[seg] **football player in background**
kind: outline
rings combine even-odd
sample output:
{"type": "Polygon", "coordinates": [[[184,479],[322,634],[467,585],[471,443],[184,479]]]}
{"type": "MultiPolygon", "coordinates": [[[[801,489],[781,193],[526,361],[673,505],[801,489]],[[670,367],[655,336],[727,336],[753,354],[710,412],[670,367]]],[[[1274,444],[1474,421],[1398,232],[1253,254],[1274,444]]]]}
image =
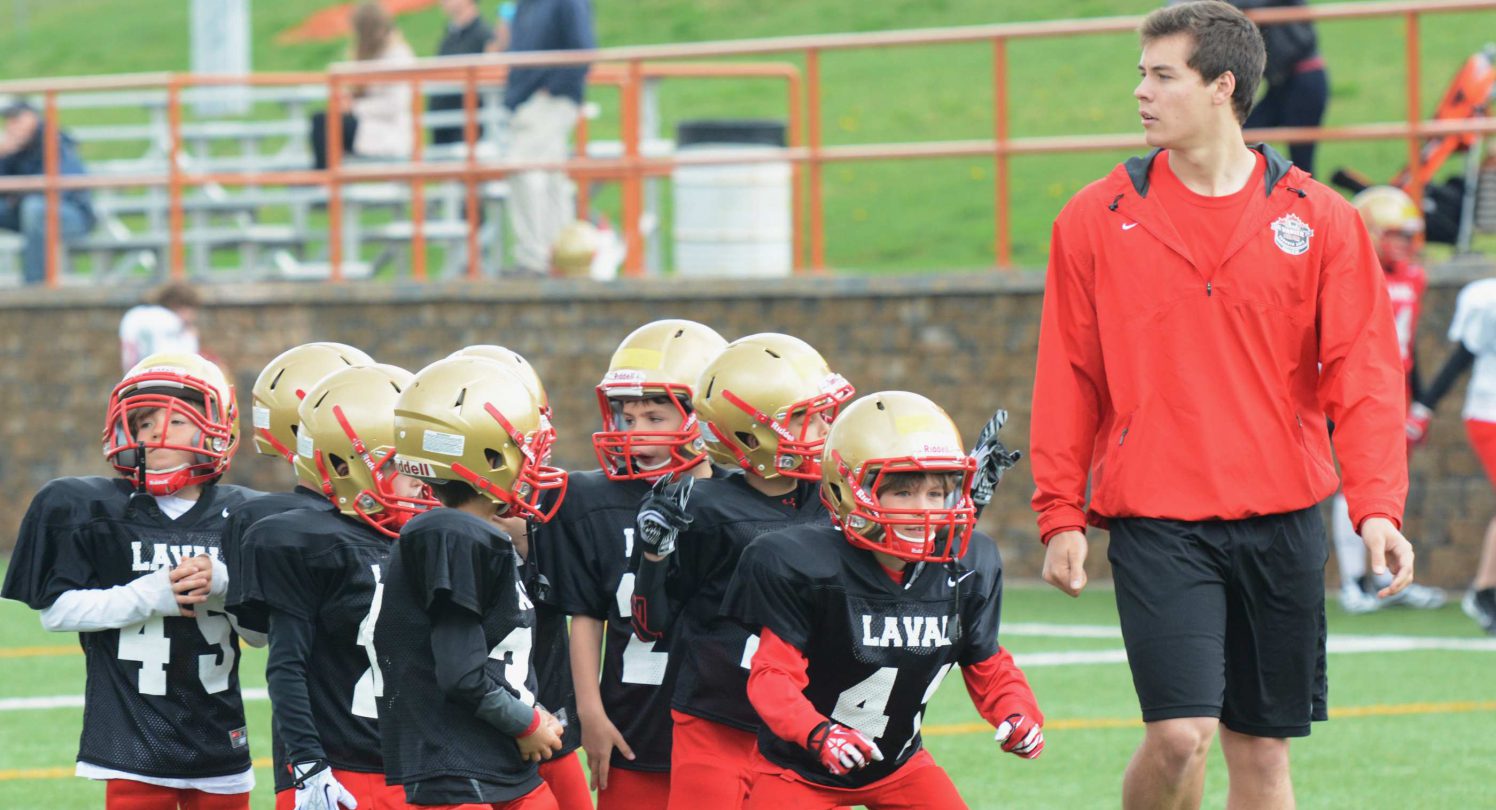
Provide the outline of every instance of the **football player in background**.
{"type": "Polygon", "coordinates": [[[414,517],[403,529],[391,555],[375,623],[375,649],[384,689],[378,700],[379,722],[388,782],[403,785],[408,803],[441,807],[470,805],[531,810],[552,810],[558,806],[551,790],[539,777],[536,764],[561,750],[563,727],[536,699],[533,669],[534,608],[520,576],[518,554],[494,518],[519,517],[544,522],[551,514],[539,507],[548,492],[565,489],[566,474],[548,464],[555,433],[523,381],[494,361],[477,357],[446,358],[422,370],[400,395],[394,412],[398,471],[428,483],[442,506],[414,517]]]}
{"type": "Polygon", "coordinates": [[[635,576],[628,571],[634,550],[635,515],[652,482],[666,476],[711,477],[712,470],[691,401],[699,373],[727,344],[712,328],[693,321],[669,319],[642,325],[620,342],[596,391],[603,428],[592,436],[601,469],[569,474],[566,498],[553,519],[538,530],[547,558],[555,560],[549,601],[571,618],[571,664],[592,785],[598,792],[598,810],[665,807],[670,793],[671,680],[667,680],[668,639],[647,642],[632,633],[630,604],[635,576]]]}
{"type": "Polygon", "coordinates": [[[198,292],[192,285],[182,282],[172,282],[152,291],[141,304],[131,308],[122,316],[119,328],[122,371],[128,371],[146,357],[155,354],[196,354],[200,353],[197,317],[201,302],[198,292]]]}
{"type": "Polygon", "coordinates": [[[238,678],[239,636],[222,607],[228,572],[219,558],[225,511],[259,493],[216,482],[228,468],[239,439],[234,392],[217,367],[197,355],[156,354],[140,361],[111,392],[103,438],[104,455],[118,476],[61,478],[48,483],[34,498],[24,518],[1,594],[41,612],[43,626],[54,632],[77,632],[86,658],[87,686],[77,776],[105,781],[108,810],[175,810],[179,804],[206,810],[245,810],[254,781],[238,678]]]}
{"type": "Polygon", "coordinates": [[[396,366],[370,364],[348,367],[321,378],[300,402],[295,465],[301,480],[323,479],[331,493],[318,504],[261,519],[246,534],[236,585],[243,605],[268,614],[269,652],[266,673],[274,720],[274,768],[277,810],[317,810],[405,808],[403,790],[385,783],[375,698],[382,685],[372,651],[375,601],[393,541],[409,518],[435,504],[420,482],[396,472],[394,462],[394,403],[412,375],[396,366]]]}
{"type": "MultiPolygon", "coordinates": [[[[1467,370],[1471,372],[1463,413],[1470,444],[1480,461],[1489,481],[1496,485],[1496,279],[1487,278],[1471,282],[1459,294],[1447,338],[1457,345],[1430,385],[1422,391],[1408,413],[1407,430],[1410,442],[1419,443],[1425,441],[1436,406],[1467,370]]],[[[1473,581],[1462,602],[1463,610],[1489,634],[1496,635],[1496,517],[1486,527],[1482,551],[1473,581]]]]}
{"type": "MultiPolygon", "coordinates": [[[[536,526],[523,517],[497,518],[498,525],[511,539],[520,558],[520,575],[535,607],[535,631],[534,660],[538,703],[552,711],[564,728],[561,750],[539,764],[539,775],[554,794],[560,810],[591,810],[593,804],[585,773],[575,752],[583,743],[583,725],[577,721],[577,702],[571,674],[566,616],[545,601],[556,560],[546,553],[549,544],[529,542],[536,526]]],[[[539,404],[542,415],[549,420],[551,413],[547,394],[536,370],[523,356],[506,347],[495,345],[472,345],[453,353],[450,357],[484,357],[495,361],[514,372],[539,404]]]]}
{"type": "MultiPolygon", "coordinates": [[[[1409,196],[1396,187],[1375,186],[1359,192],[1352,200],[1372,238],[1385,277],[1396,329],[1401,358],[1407,378],[1408,401],[1412,404],[1421,393],[1416,365],[1416,334],[1427,278],[1423,267],[1415,261],[1415,241],[1424,226],[1422,214],[1409,196]]],[[[1339,598],[1342,609],[1353,614],[1370,612],[1384,606],[1399,605],[1421,609],[1436,609],[1445,603],[1445,593],[1440,589],[1413,583],[1395,594],[1379,598],[1376,593],[1391,584],[1392,574],[1368,575],[1366,546],[1351,523],[1348,504],[1342,491],[1337,493],[1333,501],[1331,527],[1341,582],[1339,598]]],[[[1410,452],[1417,443],[1409,441],[1410,452]]]]}
{"type": "Polygon", "coordinates": [[[994,540],[973,531],[977,511],[970,495],[978,461],[964,453],[957,429],[942,409],[921,395],[891,390],[867,396],[849,406],[833,424],[823,452],[821,496],[835,523],[798,525],[759,537],[743,553],[722,608],[762,635],[748,681],[748,695],[763,722],[748,808],[832,808],[842,805],[909,808],[966,807],[949,778],[923,747],[920,732],[925,707],[953,666],[959,666],[975,707],[996,729],[1001,749],[1031,760],[1043,753],[1042,715],[1022,672],[998,642],[1002,587],[1001,560],[994,540]]]}
{"type": "Polygon", "coordinates": [[[637,517],[635,541],[642,553],[634,586],[633,620],[636,633],[647,642],[671,638],[671,666],[678,671],[672,703],[673,733],[669,810],[704,807],[735,810],[746,797],[759,720],[746,694],[748,667],[760,640],[738,622],[719,615],[722,598],[744,548],[758,535],[794,524],[829,522],[816,491],[821,447],[829,424],[854,390],[809,344],[788,335],[764,333],[734,340],[703,370],[692,401],[712,461],[743,472],[720,479],[662,478],[642,504],[637,517]]]}
{"type": "MultiPolygon", "coordinates": [[[[295,470],[296,444],[299,417],[297,411],[305,392],[329,373],[356,365],[374,363],[373,359],[358,349],[340,343],[318,342],[292,347],[274,358],[262,371],[252,388],[251,415],[254,448],[259,454],[282,459],[295,470]]],[[[248,501],[230,510],[223,534],[222,553],[230,578],[226,601],[228,612],[235,616],[240,626],[261,633],[268,632],[268,620],[262,604],[244,604],[240,563],[244,535],[254,523],[263,518],[302,508],[325,508],[330,494],[321,475],[303,477],[298,470],[296,486],[290,492],[268,494],[248,501]]]]}

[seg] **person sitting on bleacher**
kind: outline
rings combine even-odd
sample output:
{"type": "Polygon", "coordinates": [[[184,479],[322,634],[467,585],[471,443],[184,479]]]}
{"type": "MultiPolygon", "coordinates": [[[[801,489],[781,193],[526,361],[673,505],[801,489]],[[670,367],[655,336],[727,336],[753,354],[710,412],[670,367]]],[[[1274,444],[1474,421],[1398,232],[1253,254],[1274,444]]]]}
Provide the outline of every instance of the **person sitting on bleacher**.
{"type": "MultiPolygon", "coordinates": [[[[24,238],[22,257],[23,278],[26,284],[36,284],[45,280],[47,232],[46,195],[42,190],[16,193],[0,194],[0,229],[20,232],[24,238]]],[[[0,176],[21,176],[45,174],[43,125],[36,110],[23,101],[16,101],[0,111],[5,126],[0,133],[0,176]]],[[[95,219],[89,190],[77,189],[61,192],[58,204],[58,221],[62,239],[70,242],[85,236],[93,227],[95,219]]],[[[63,132],[59,139],[58,166],[61,175],[83,175],[86,170],[72,138],[63,132]]]]}
{"type": "MultiPolygon", "coordinates": [[[[344,154],[365,157],[399,158],[408,156],[412,150],[411,88],[407,82],[381,82],[355,87],[342,105],[342,145],[344,154]]],[[[354,36],[354,60],[394,63],[411,62],[416,56],[386,10],[378,2],[367,0],[358,5],[352,13],[354,36]]],[[[316,169],[327,168],[328,138],[325,111],[313,114],[311,125],[311,143],[316,169]]]]}

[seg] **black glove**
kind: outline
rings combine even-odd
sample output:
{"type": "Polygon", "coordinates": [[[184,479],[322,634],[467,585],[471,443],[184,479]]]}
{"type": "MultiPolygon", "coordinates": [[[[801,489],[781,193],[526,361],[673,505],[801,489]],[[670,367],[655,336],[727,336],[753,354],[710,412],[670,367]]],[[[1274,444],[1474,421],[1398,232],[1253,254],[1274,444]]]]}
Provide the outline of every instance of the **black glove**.
{"type": "Polygon", "coordinates": [[[654,484],[649,494],[643,499],[636,517],[636,540],[647,553],[662,557],[671,554],[675,550],[677,535],[691,524],[692,518],[685,510],[695,479],[687,474],[677,478],[663,477],[654,484]]]}
{"type": "Polygon", "coordinates": [[[978,465],[972,484],[972,499],[977,506],[983,507],[990,503],[994,491],[1006,470],[1012,467],[1022,456],[1021,450],[1008,451],[997,435],[1007,419],[1007,411],[999,408],[978,435],[972,454],[978,465]]]}

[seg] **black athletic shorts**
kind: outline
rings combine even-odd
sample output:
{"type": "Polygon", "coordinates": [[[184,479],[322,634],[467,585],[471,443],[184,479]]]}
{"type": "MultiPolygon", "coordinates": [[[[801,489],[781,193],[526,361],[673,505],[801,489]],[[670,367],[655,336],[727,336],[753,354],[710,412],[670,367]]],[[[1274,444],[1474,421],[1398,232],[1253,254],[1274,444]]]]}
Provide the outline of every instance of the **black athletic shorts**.
{"type": "Polygon", "coordinates": [[[1276,738],[1308,736],[1311,721],[1326,719],[1324,572],[1328,550],[1323,522],[1316,507],[1298,511],[1239,520],[1198,522],[1145,518],[1111,518],[1109,550],[1124,641],[1144,722],[1189,717],[1218,717],[1227,728],[1243,734],[1276,738]]]}

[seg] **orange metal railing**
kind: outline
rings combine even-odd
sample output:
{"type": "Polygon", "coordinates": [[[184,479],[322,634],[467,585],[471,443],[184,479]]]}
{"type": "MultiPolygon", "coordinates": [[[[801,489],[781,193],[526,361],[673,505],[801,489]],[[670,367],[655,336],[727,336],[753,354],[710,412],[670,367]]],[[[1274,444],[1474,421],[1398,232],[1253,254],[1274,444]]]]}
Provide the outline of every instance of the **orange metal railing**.
{"type": "MultiPolygon", "coordinates": [[[[401,66],[355,63],[336,65],[326,73],[232,77],[155,74],[0,83],[0,92],[43,94],[48,131],[56,133],[58,92],[167,86],[170,97],[171,152],[174,159],[180,134],[180,92],[183,87],[326,82],[329,88],[329,167],[327,171],[184,173],[173,159],[166,177],[57,177],[56,143],[48,139],[45,177],[0,179],[0,192],[41,189],[47,193],[49,233],[56,235],[58,193],[64,189],[165,184],[171,191],[171,272],[182,274],[182,188],[206,183],[327,184],[329,191],[329,254],[332,278],[341,278],[342,184],[374,180],[406,181],[413,185],[413,277],[426,277],[420,184],[427,180],[455,180],[467,183],[469,275],[478,276],[477,186],[528,169],[563,170],[579,180],[611,180],[621,183],[626,275],[643,273],[642,237],[643,181],[684,165],[789,161],[794,168],[795,268],[818,272],[826,269],[823,200],[823,169],[832,162],[947,157],[990,157],[994,162],[994,258],[999,267],[1011,266],[1010,163],[1013,156],[1138,148],[1144,145],[1141,133],[1013,138],[1009,128],[1008,43],[1015,40],[1135,31],[1141,17],[1128,16],[907,31],[788,37],[740,41],[431,59],[401,66]],[[990,42],[993,59],[994,136],[989,139],[833,146],[823,143],[821,56],[831,50],[990,42]],[[618,88],[622,157],[609,159],[586,158],[587,124],[579,124],[577,158],[548,162],[478,161],[476,152],[478,84],[501,80],[510,67],[594,64],[589,82],[618,88]],[[758,76],[782,78],[787,82],[789,147],[782,151],[731,156],[676,154],[662,157],[642,155],[639,130],[641,86],[646,78],[663,77],[758,76]],[[338,89],[348,84],[407,80],[416,88],[428,81],[462,81],[468,158],[461,164],[424,163],[419,145],[409,163],[368,166],[342,166],[338,89]],[[799,55],[804,72],[785,64],[679,64],[676,60],[776,54],[799,55]]],[[[1405,24],[1406,112],[1401,121],[1322,128],[1281,128],[1250,131],[1250,138],[1279,141],[1401,139],[1407,142],[1409,168],[1416,177],[1422,138],[1452,134],[1496,132],[1496,118],[1426,121],[1421,113],[1419,20],[1425,14],[1496,9],[1496,0],[1400,0],[1258,10],[1249,15],[1261,23],[1399,16],[1405,24]]],[[[56,284],[57,244],[48,248],[48,284],[56,284]]],[[[423,134],[416,116],[416,143],[423,134]]]]}

